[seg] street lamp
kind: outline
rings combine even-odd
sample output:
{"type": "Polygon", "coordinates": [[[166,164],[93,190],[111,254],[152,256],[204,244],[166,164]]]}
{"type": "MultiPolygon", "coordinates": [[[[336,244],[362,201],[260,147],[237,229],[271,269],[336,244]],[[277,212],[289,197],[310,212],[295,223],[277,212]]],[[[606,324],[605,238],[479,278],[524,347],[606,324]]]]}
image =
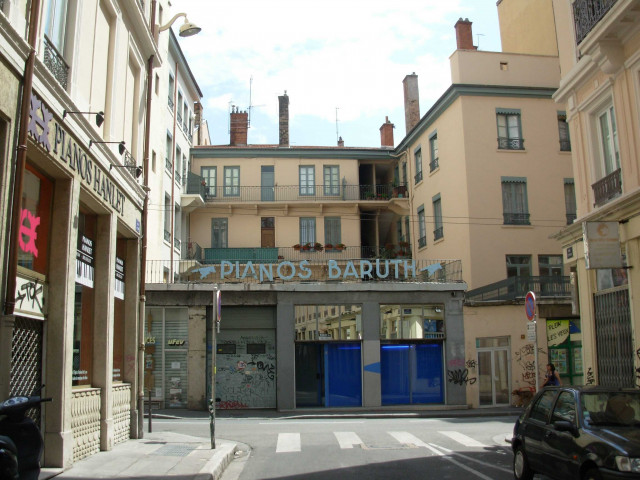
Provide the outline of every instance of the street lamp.
{"type": "Polygon", "coordinates": [[[182,37],[187,37],[192,36],[200,32],[201,28],[190,22],[188,20],[186,13],[178,13],[166,24],[158,28],[158,32],[164,31],[170,28],[173,23],[180,17],[184,17],[184,21],[183,25],[179,28],[179,35],[182,37]]]}

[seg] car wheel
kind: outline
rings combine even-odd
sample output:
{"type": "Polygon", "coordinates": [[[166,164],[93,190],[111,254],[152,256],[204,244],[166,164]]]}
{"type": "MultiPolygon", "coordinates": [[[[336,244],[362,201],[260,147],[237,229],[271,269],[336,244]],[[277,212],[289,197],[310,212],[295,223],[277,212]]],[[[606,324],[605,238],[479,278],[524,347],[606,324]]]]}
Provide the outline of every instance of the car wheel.
{"type": "Polygon", "coordinates": [[[532,480],[534,473],[531,469],[529,465],[525,454],[522,446],[518,446],[514,453],[513,468],[514,478],[518,480],[532,480]]]}
{"type": "Polygon", "coordinates": [[[583,480],[602,480],[602,478],[598,470],[599,469],[591,469],[586,472],[586,473],[583,478],[583,480]]]}

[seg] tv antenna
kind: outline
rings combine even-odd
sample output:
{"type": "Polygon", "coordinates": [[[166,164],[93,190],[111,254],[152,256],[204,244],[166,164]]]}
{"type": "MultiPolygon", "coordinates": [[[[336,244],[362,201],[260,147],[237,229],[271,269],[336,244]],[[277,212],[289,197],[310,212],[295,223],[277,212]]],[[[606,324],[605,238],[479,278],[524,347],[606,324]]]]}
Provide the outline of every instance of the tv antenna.
{"type": "Polygon", "coordinates": [[[339,126],[338,113],[339,107],[337,107],[335,108],[336,112],[336,144],[338,144],[339,140],[339,129],[338,124],[339,126]]]}
{"type": "Polygon", "coordinates": [[[251,117],[252,109],[257,107],[261,107],[265,106],[264,104],[258,105],[253,105],[252,102],[252,88],[253,76],[251,76],[250,79],[249,103],[248,112],[248,126],[250,129],[251,125],[251,117]]]}
{"type": "Polygon", "coordinates": [[[479,49],[480,43],[480,38],[481,36],[485,36],[484,34],[478,33],[476,34],[477,38],[477,43],[476,48],[479,49]]]}

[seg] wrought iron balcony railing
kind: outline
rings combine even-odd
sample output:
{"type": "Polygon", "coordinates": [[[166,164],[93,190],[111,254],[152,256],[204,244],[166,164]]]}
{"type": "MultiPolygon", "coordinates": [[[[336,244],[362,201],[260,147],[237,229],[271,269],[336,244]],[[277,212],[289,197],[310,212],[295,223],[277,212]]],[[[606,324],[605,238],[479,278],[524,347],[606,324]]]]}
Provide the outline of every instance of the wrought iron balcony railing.
{"type": "Polygon", "coordinates": [[[168,157],[165,157],[165,169],[171,172],[173,165],[171,161],[168,157]]]}
{"type": "Polygon", "coordinates": [[[68,86],[69,67],[65,61],[62,54],[58,51],[51,40],[45,35],[44,38],[44,63],[45,65],[64,89],[65,91],[68,86]]]}
{"type": "Polygon", "coordinates": [[[510,301],[520,299],[524,300],[527,292],[532,291],[540,298],[549,297],[556,298],[560,297],[568,299],[571,295],[570,276],[545,276],[525,277],[521,276],[519,277],[512,277],[478,288],[466,292],[465,297],[466,302],[510,301]]]}
{"type": "Polygon", "coordinates": [[[573,12],[576,36],[576,43],[580,44],[589,33],[595,26],[606,14],[618,0],[575,0],[573,3],[573,12]]]}
{"type": "Polygon", "coordinates": [[[438,168],[439,166],[439,160],[437,157],[430,162],[430,172],[432,172],[438,168]]]}
{"type": "Polygon", "coordinates": [[[168,98],[168,106],[169,108],[173,113],[174,109],[174,103],[173,99],[171,95],[169,95],[168,98]]]}
{"type": "Polygon", "coordinates": [[[175,173],[175,181],[179,186],[182,182],[182,178],[181,174],[177,171],[175,173]]]}
{"type": "Polygon", "coordinates": [[[524,139],[518,138],[498,137],[498,149],[517,150],[524,150],[524,139]]]}
{"type": "Polygon", "coordinates": [[[505,225],[530,225],[530,213],[513,213],[503,212],[504,222],[505,225]]]}
{"type": "Polygon", "coordinates": [[[171,236],[170,231],[169,231],[165,229],[164,232],[164,241],[169,242],[170,242],[171,236]]]}
{"type": "Polygon", "coordinates": [[[560,140],[560,151],[564,151],[569,152],[571,151],[571,144],[570,140],[560,140]]]}
{"type": "Polygon", "coordinates": [[[622,193],[621,168],[606,176],[592,185],[594,193],[595,201],[594,206],[597,207],[601,206],[607,203],[611,200],[621,195],[622,193]]]}
{"type": "Polygon", "coordinates": [[[206,202],[222,203],[227,202],[290,202],[295,201],[299,202],[318,201],[388,201],[394,198],[406,198],[406,186],[378,185],[309,185],[305,186],[295,185],[282,185],[265,187],[261,186],[211,186],[203,185],[204,178],[190,172],[189,177],[194,179],[188,182],[187,189],[187,194],[201,194],[206,202]]]}
{"type": "Polygon", "coordinates": [[[177,122],[178,126],[181,126],[182,124],[182,115],[179,111],[177,114],[177,122]]]}
{"type": "Polygon", "coordinates": [[[419,238],[418,242],[418,246],[421,248],[425,247],[427,245],[427,241],[426,236],[423,236],[419,238]]]}
{"type": "Polygon", "coordinates": [[[444,234],[443,233],[443,227],[439,227],[434,230],[434,241],[443,238],[444,234]]]}
{"type": "Polygon", "coordinates": [[[416,173],[414,177],[415,183],[416,184],[422,181],[423,179],[423,173],[424,172],[420,171],[416,173]]]}
{"type": "Polygon", "coordinates": [[[174,246],[175,250],[176,250],[180,251],[181,247],[181,241],[179,238],[175,237],[174,238],[174,246]]]}
{"type": "Polygon", "coordinates": [[[200,245],[196,242],[189,241],[186,250],[183,250],[184,255],[184,259],[191,259],[200,260],[204,257],[202,255],[203,251],[200,245]]]}

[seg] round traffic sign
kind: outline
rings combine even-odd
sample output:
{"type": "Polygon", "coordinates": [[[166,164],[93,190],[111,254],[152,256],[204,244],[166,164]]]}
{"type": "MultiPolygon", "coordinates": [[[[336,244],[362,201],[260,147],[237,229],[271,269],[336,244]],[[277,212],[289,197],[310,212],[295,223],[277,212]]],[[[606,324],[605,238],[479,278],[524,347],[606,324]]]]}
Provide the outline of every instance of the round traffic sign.
{"type": "Polygon", "coordinates": [[[536,303],[535,292],[529,291],[525,298],[525,312],[528,320],[530,321],[534,320],[535,316],[536,307],[536,303]]]}

